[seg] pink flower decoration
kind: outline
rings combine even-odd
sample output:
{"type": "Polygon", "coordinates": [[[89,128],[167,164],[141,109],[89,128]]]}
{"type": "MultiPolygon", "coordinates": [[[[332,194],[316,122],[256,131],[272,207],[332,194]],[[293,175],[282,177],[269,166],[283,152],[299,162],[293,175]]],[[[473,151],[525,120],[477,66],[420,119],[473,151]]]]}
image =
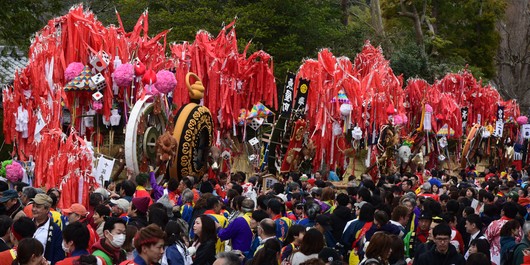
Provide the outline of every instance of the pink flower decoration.
{"type": "Polygon", "coordinates": [[[527,124],[528,122],[528,117],[524,116],[518,116],[516,120],[519,125],[527,124]]]}
{"type": "Polygon", "coordinates": [[[69,64],[65,70],[64,75],[65,77],[65,81],[68,82],[72,80],[80,74],[84,68],[84,64],[83,64],[79,62],[73,62],[69,64]]]}
{"type": "Polygon", "coordinates": [[[156,74],[157,78],[157,80],[155,84],[157,90],[161,93],[166,94],[172,91],[176,87],[177,83],[177,81],[175,77],[175,74],[167,70],[161,70],[156,74]]]}
{"type": "Polygon", "coordinates": [[[9,181],[14,182],[16,182],[22,180],[23,176],[23,172],[22,167],[19,163],[15,162],[14,162],[11,164],[6,166],[6,177],[9,181]]]}
{"type": "Polygon", "coordinates": [[[134,77],[134,68],[132,64],[126,63],[127,64],[122,64],[117,67],[113,73],[113,79],[117,86],[120,87],[126,87],[130,86],[134,77]]]}

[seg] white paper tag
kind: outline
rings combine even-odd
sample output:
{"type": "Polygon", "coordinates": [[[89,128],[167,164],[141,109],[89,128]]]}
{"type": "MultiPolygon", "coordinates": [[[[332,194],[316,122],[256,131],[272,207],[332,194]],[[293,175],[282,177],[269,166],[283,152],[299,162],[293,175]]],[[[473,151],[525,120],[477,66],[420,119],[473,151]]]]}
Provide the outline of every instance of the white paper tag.
{"type": "Polygon", "coordinates": [[[523,124],[522,127],[522,134],[524,139],[530,139],[530,124],[523,124]]]}
{"type": "Polygon", "coordinates": [[[248,141],[252,146],[258,145],[256,144],[259,144],[259,140],[255,137],[251,139],[248,141]]]}
{"type": "Polygon", "coordinates": [[[503,121],[498,120],[497,122],[496,120],[496,123],[494,135],[496,137],[502,137],[504,124],[503,121]]]}
{"type": "Polygon", "coordinates": [[[249,125],[253,130],[256,130],[263,124],[264,120],[263,118],[253,118],[251,122],[250,121],[249,125]]]}
{"type": "Polygon", "coordinates": [[[488,130],[484,127],[483,133],[482,134],[482,138],[489,138],[491,135],[490,131],[488,130]]]}
{"type": "Polygon", "coordinates": [[[226,150],[222,152],[221,157],[225,160],[229,160],[231,156],[229,151],[226,151],[226,150]]]}
{"type": "Polygon", "coordinates": [[[445,137],[443,137],[439,139],[439,144],[442,149],[446,147],[448,144],[447,138],[445,137]]]}

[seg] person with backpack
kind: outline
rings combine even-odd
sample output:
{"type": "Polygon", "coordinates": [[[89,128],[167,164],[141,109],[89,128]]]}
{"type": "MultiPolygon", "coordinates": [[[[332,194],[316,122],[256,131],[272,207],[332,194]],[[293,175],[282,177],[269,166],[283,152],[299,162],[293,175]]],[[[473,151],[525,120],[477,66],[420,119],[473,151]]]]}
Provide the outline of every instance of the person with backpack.
{"type": "Polygon", "coordinates": [[[512,264],[519,265],[524,263],[524,251],[528,248],[530,247],[530,221],[528,221],[524,223],[523,227],[523,231],[524,235],[522,239],[519,244],[515,247],[514,254],[514,263],[512,264]]]}
{"type": "Polygon", "coordinates": [[[517,244],[515,238],[516,233],[520,226],[519,222],[516,220],[510,220],[502,226],[500,233],[500,243],[501,247],[500,256],[501,265],[509,265],[513,264],[513,253],[517,244]]]}
{"type": "Polygon", "coordinates": [[[341,239],[341,244],[344,246],[342,255],[345,256],[351,250],[349,257],[350,264],[358,264],[363,257],[363,253],[362,252],[365,241],[365,236],[367,231],[373,226],[374,214],[375,209],[370,203],[364,202],[362,204],[357,202],[355,207],[360,207],[359,215],[358,219],[356,219],[347,223],[341,239]]]}
{"type": "Polygon", "coordinates": [[[187,251],[186,240],[186,233],[181,226],[177,221],[169,221],[165,229],[166,236],[165,243],[166,247],[164,255],[162,258],[161,265],[189,265],[193,264],[192,255],[187,251]]]}

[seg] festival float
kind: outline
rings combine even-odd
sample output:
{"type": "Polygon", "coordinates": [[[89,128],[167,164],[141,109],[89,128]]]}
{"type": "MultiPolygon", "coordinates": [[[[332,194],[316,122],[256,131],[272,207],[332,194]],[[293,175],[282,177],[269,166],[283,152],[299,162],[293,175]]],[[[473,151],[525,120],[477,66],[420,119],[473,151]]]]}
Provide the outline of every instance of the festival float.
{"type": "Polygon", "coordinates": [[[307,167],[302,161],[310,161],[311,171],[341,172],[345,181],[350,175],[358,178],[363,174],[369,174],[375,181],[382,176],[388,176],[398,173],[403,174],[407,172],[424,174],[425,169],[444,169],[456,176],[461,169],[468,171],[492,166],[501,169],[514,165],[519,169],[527,162],[526,150],[528,143],[528,119],[522,115],[515,100],[504,101],[492,86],[484,85],[465,69],[458,73],[450,73],[432,85],[421,79],[410,79],[405,86],[401,76],[395,75],[380,48],[375,48],[367,41],[362,50],[353,61],[345,57],[336,57],[327,49],[320,50],[317,59],[304,60],[296,76],[294,93],[300,93],[302,85],[307,95],[304,114],[304,126],[299,127],[299,115],[289,121],[295,129],[291,141],[298,143],[288,146],[282,170],[286,172],[307,167]]]}
{"type": "Polygon", "coordinates": [[[260,152],[255,148],[248,148],[241,136],[240,109],[250,110],[241,122],[246,125],[248,121],[273,114],[265,105],[276,108],[276,90],[271,56],[261,50],[247,56],[247,50],[238,53],[234,22],[224,27],[216,37],[205,31],[199,31],[194,42],[166,45],[167,30],[149,38],[147,10],[140,16],[132,32],[125,32],[118,12],[119,27],[112,25],[106,27],[95,18],[94,14],[80,6],[73,6],[68,14],[49,21],[48,25],[36,33],[29,49],[29,64],[15,73],[13,85],[3,88],[4,121],[3,126],[6,143],[13,144],[12,160],[2,162],[3,175],[11,183],[20,180],[45,189],[58,186],[63,192],[59,206],[63,208],[77,202],[87,205],[89,190],[112,181],[117,181],[149,170],[150,166],[158,169],[158,176],[180,178],[184,176],[202,177],[213,166],[216,170],[244,169],[250,167],[248,156],[260,152]]]}
{"type": "Polygon", "coordinates": [[[521,116],[516,100],[504,101],[493,87],[484,85],[465,69],[458,73],[450,73],[432,84],[420,79],[405,80],[395,74],[380,49],[367,42],[353,61],[346,57],[337,57],[328,49],[321,49],[317,58],[304,60],[298,71],[287,75],[283,95],[277,96],[272,57],[262,50],[248,55],[249,44],[241,53],[238,48],[234,21],[223,27],[215,37],[206,31],[198,31],[193,42],[166,44],[167,30],[150,37],[147,11],[142,14],[131,32],[125,32],[117,11],[118,26],[105,26],[81,6],[74,6],[68,14],[52,20],[32,38],[27,67],[16,72],[13,84],[3,89],[4,122],[3,127],[6,143],[13,144],[12,160],[3,161],[0,172],[10,183],[22,180],[36,187],[59,187],[63,192],[60,203],[62,209],[77,201],[87,205],[89,189],[157,168],[159,178],[201,177],[205,174],[215,177],[217,172],[244,172],[248,175],[270,173],[264,177],[271,183],[292,172],[309,175],[319,171],[327,175],[341,175],[345,181],[351,176],[371,175],[374,180],[384,176],[440,167],[454,173],[459,170],[490,166],[501,168],[514,165],[520,168],[528,162],[527,148],[530,131],[527,116],[521,116]]]}

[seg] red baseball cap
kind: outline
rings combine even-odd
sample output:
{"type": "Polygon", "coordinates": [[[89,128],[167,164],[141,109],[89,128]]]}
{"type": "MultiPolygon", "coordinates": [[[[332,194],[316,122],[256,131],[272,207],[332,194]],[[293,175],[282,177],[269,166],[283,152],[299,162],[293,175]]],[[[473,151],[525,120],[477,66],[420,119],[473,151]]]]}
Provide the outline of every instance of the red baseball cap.
{"type": "Polygon", "coordinates": [[[71,205],[70,208],[66,209],[63,209],[63,213],[67,214],[74,213],[75,213],[81,216],[86,216],[87,214],[88,213],[86,209],[82,204],[75,203],[71,205]]]}

